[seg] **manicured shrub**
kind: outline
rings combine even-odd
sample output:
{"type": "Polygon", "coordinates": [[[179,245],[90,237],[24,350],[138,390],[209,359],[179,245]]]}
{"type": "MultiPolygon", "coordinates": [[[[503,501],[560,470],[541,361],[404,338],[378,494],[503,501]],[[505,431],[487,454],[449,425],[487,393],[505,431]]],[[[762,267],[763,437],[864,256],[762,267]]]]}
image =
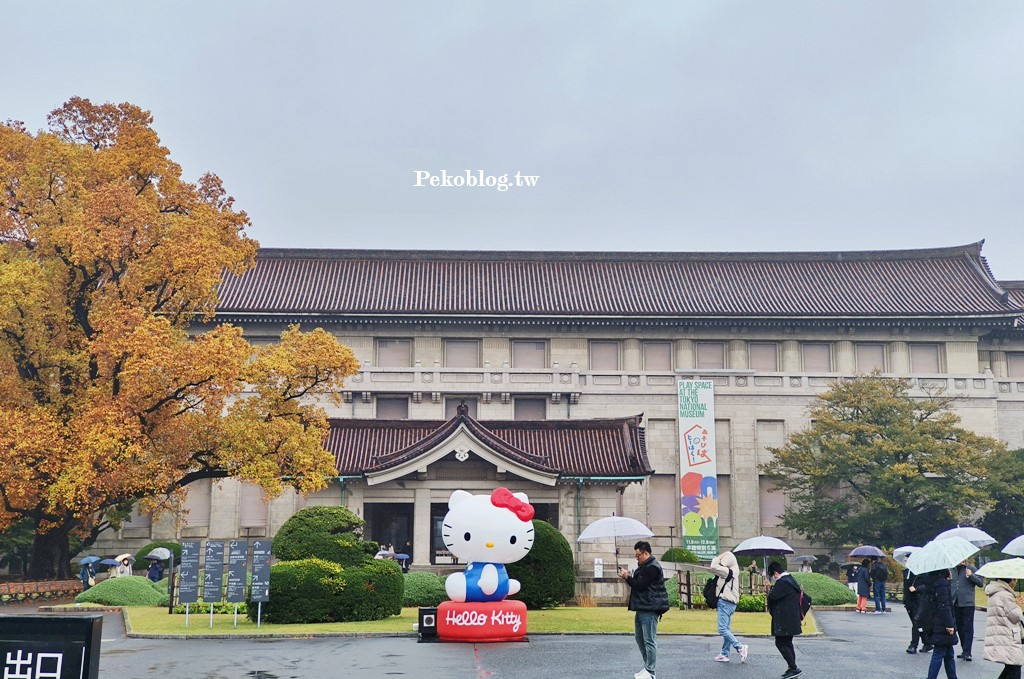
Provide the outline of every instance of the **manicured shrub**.
{"type": "Polygon", "coordinates": [[[681,599],[679,593],[679,579],[678,575],[674,575],[666,581],[665,586],[667,591],[670,607],[679,607],[681,603],[681,599]]]}
{"type": "Polygon", "coordinates": [[[797,572],[792,574],[800,585],[811,597],[815,606],[832,606],[856,602],[856,596],[848,587],[832,578],[817,573],[797,572]]]}
{"type": "MultiPolygon", "coordinates": [[[[180,563],[181,547],[179,543],[168,541],[157,541],[149,544],[136,552],[135,557],[136,560],[133,568],[144,570],[149,567],[149,562],[144,557],[160,546],[168,549],[174,554],[174,562],[176,565],[180,563]]],[[[164,559],[164,565],[168,566],[168,561],[164,559]]]]}
{"type": "MultiPolygon", "coordinates": [[[[336,595],[338,621],[351,621],[378,620],[400,614],[403,602],[404,576],[397,561],[389,560],[372,560],[364,565],[345,568],[341,576],[344,583],[344,589],[336,595]]],[[[271,581],[273,585],[273,572],[271,581]]]]}
{"type": "Polygon", "coordinates": [[[434,607],[448,599],[443,578],[433,573],[427,572],[411,572],[405,575],[403,606],[408,607],[434,607]]]}
{"type": "Polygon", "coordinates": [[[77,595],[75,599],[76,603],[91,603],[109,606],[157,606],[167,604],[167,596],[165,591],[162,595],[155,585],[145,577],[137,576],[123,576],[99,581],[95,586],[77,595]]]}
{"type": "Polygon", "coordinates": [[[681,563],[699,563],[699,558],[690,551],[680,547],[673,547],[665,552],[661,559],[662,562],[681,563]]]}
{"type": "Polygon", "coordinates": [[[765,595],[761,594],[754,595],[746,594],[741,594],[737,607],[737,612],[764,612],[766,609],[766,602],[765,595]]]}
{"type": "Polygon", "coordinates": [[[346,508],[333,506],[314,506],[301,509],[285,522],[273,539],[272,552],[276,558],[285,561],[319,558],[346,566],[362,565],[372,560],[379,548],[378,543],[362,539],[363,520],[346,508]]]}
{"type": "MultiPolygon", "coordinates": [[[[332,622],[340,620],[339,604],[341,595],[345,588],[344,569],[339,564],[321,559],[312,558],[272,564],[270,573],[269,601],[262,604],[263,620],[273,623],[332,622]]],[[[247,616],[254,621],[259,606],[249,600],[247,616]]]]}
{"type": "Polygon", "coordinates": [[[518,580],[521,584],[521,591],[510,598],[523,601],[529,609],[553,608],[574,599],[575,593],[576,576],[572,551],[565,537],[547,521],[533,520],[535,540],[530,552],[521,560],[507,565],[509,577],[518,580]]]}

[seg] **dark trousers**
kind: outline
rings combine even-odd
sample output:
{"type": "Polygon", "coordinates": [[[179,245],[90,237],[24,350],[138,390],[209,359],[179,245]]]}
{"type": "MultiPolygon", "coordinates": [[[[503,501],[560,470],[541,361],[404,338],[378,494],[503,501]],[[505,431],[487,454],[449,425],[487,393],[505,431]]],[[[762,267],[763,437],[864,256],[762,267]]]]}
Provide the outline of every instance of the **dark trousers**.
{"type": "Polygon", "coordinates": [[[797,669],[795,650],[793,643],[793,636],[775,636],[775,644],[780,653],[787,663],[787,669],[797,669]]]}
{"type": "Polygon", "coordinates": [[[974,633],[974,622],[975,606],[954,606],[954,613],[957,631],[962,649],[962,653],[966,656],[972,656],[972,649],[974,633]]]}
{"type": "Polygon", "coordinates": [[[997,679],[1021,679],[1021,665],[1004,665],[1004,668],[997,679]]]}
{"type": "Polygon", "coordinates": [[[916,648],[920,640],[920,632],[914,620],[917,606],[906,606],[906,611],[911,622],[911,640],[910,647],[916,648]]]}

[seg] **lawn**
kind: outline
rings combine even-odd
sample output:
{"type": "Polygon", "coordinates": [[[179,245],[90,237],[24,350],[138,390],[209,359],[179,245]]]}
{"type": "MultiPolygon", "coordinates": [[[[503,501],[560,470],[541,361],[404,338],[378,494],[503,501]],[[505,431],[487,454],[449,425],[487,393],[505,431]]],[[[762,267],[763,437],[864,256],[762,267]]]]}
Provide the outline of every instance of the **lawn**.
{"type": "MultiPolygon", "coordinates": [[[[131,607],[124,609],[127,622],[133,633],[144,635],[279,635],[304,636],[338,634],[383,634],[414,635],[413,625],[418,619],[418,609],[404,608],[401,614],[380,621],[284,625],[263,623],[260,627],[239,615],[237,629],[232,614],[214,614],[212,630],[209,614],[190,615],[187,630],[184,615],[168,615],[165,608],[131,607]]],[[[633,613],[621,607],[578,608],[563,607],[555,609],[528,612],[528,633],[573,634],[598,633],[633,634],[633,613]]],[[[717,635],[716,612],[707,610],[671,610],[663,617],[658,634],[694,634],[717,635]]],[[[768,635],[770,622],[767,613],[737,613],[733,618],[732,630],[741,635],[768,635]]],[[[813,616],[808,616],[803,633],[816,633],[813,616]]]]}

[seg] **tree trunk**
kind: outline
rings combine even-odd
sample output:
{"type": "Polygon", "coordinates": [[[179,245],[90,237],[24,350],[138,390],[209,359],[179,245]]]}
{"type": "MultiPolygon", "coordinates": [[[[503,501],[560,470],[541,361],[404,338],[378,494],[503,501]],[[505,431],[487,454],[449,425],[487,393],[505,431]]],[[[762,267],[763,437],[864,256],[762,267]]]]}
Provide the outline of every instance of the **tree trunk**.
{"type": "Polygon", "coordinates": [[[37,533],[34,538],[31,562],[26,575],[29,580],[62,580],[71,579],[70,561],[68,536],[65,532],[58,530],[42,534],[37,533]]]}

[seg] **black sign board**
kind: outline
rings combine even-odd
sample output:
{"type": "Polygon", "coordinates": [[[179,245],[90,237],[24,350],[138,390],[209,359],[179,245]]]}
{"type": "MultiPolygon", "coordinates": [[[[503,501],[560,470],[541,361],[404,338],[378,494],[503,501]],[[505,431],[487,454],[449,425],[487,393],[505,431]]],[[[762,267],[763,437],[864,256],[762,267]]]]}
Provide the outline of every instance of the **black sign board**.
{"type": "Polygon", "coordinates": [[[222,593],[224,569],[224,561],[225,543],[221,541],[207,541],[205,549],[205,562],[203,592],[203,602],[218,602],[222,600],[222,593]]]}
{"type": "Polygon", "coordinates": [[[199,599],[199,576],[200,542],[196,541],[181,541],[181,556],[177,588],[178,596],[178,602],[184,604],[196,603],[199,599]]]}
{"type": "Polygon", "coordinates": [[[0,661],[2,665],[3,677],[35,679],[98,679],[102,620],[102,614],[93,614],[77,616],[46,615],[0,615],[0,661]]]}
{"type": "Polygon", "coordinates": [[[270,554],[271,542],[267,540],[255,540],[252,547],[252,569],[251,602],[264,602],[269,601],[269,589],[270,569],[268,561],[270,554]]]}
{"type": "Polygon", "coordinates": [[[246,601],[247,560],[248,554],[248,541],[231,540],[228,545],[227,601],[237,603],[246,601]]]}

